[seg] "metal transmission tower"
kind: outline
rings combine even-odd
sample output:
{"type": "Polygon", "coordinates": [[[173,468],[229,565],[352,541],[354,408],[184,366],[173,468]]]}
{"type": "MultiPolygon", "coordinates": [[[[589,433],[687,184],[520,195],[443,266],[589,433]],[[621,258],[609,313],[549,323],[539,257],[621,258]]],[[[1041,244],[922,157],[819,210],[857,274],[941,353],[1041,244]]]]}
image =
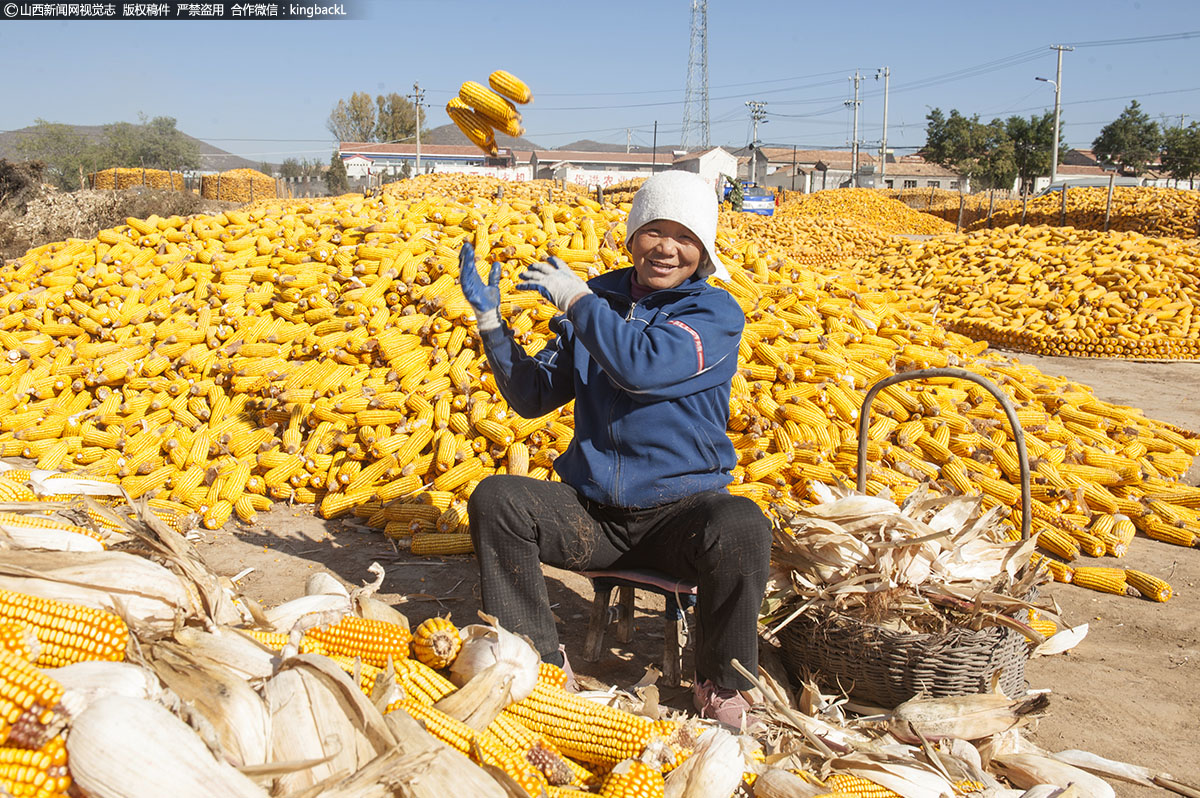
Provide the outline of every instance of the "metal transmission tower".
{"type": "Polygon", "coordinates": [[[690,40],[684,110],[680,147],[687,150],[698,132],[701,146],[707,149],[710,145],[710,132],[707,41],[707,0],[691,0],[690,40]]]}

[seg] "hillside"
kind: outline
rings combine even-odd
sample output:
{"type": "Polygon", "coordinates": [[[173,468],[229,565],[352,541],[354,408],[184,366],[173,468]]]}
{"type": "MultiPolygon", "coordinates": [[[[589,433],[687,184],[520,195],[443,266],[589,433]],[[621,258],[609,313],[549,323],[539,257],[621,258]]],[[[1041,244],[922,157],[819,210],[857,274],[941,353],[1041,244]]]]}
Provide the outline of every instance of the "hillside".
{"type": "MultiPolygon", "coordinates": [[[[201,157],[201,171],[225,171],[238,168],[247,168],[260,169],[261,163],[242,158],[194,137],[182,134],[188,139],[196,143],[201,157]]],[[[21,137],[27,135],[35,130],[34,125],[17,130],[0,132],[0,158],[20,160],[17,144],[21,137]]],[[[104,125],[71,125],[76,130],[94,142],[99,142],[103,137],[104,125]]],[[[129,164],[116,164],[116,166],[132,166],[129,164]]]]}

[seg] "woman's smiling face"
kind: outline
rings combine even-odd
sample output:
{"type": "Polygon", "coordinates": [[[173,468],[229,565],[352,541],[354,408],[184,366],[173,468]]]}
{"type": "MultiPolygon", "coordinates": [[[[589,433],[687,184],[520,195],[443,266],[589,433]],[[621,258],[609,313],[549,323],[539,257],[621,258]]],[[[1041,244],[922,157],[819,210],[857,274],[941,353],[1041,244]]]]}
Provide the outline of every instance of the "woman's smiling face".
{"type": "Polygon", "coordinates": [[[698,237],[687,227],[677,222],[662,219],[649,222],[636,231],[629,248],[638,283],[644,287],[655,290],[677,287],[694,274],[705,256],[703,246],[698,237]]]}

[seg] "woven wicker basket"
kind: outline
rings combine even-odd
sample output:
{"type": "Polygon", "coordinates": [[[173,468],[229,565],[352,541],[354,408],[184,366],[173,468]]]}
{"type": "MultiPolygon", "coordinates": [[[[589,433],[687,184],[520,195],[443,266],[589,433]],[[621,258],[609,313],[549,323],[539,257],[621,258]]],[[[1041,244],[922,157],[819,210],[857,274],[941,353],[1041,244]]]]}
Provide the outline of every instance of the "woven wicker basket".
{"type": "MultiPolygon", "coordinates": [[[[978,630],[955,626],[943,634],[907,633],[870,624],[849,616],[813,610],[796,617],[778,632],[784,663],[793,676],[801,678],[810,673],[831,688],[839,690],[858,701],[891,708],[919,694],[934,697],[970,694],[990,691],[993,674],[999,672],[1000,689],[1012,699],[1026,693],[1025,664],[1029,654],[1027,637],[1009,627],[991,626],[978,630]]],[[[867,430],[872,399],[879,391],[893,384],[913,379],[952,377],[973,381],[990,391],[1003,407],[1013,431],[1021,466],[1022,500],[1022,538],[1029,539],[1031,514],[1028,460],[1015,408],[993,383],[977,375],[957,368],[934,368],[895,374],[878,382],[867,391],[859,420],[858,491],[864,491],[867,430]]],[[[1037,591],[1035,586],[1025,600],[1034,601],[1037,591]]]]}
{"type": "Polygon", "coordinates": [[[906,633],[865,623],[849,616],[802,614],[778,632],[783,659],[789,672],[799,678],[811,672],[818,681],[860,702],[890,708],[920,694],[932,697],[971,694],[990,691],[992,675],[1000,671],[999,683],[1002,691],[1012,699],[1026,693],[1025,664],[1029,653],[1028,638],[1008,627],[994,626],[977,631],[958,626],[943,634],[906,633]]]}

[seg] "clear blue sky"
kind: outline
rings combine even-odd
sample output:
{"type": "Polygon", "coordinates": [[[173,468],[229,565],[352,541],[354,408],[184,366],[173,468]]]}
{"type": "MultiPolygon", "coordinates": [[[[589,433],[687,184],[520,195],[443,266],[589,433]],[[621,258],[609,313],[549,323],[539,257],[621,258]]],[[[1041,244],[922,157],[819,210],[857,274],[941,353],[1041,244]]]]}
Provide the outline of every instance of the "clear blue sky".
{"type": "MultiPolygon", "coordinates": [[[[246,158],[278,162],[287,157],[327,159],[334,145],[324,123],[337,100],[355,92],[408,94],[417,80],[426,93],[428,127],[446,124],[445,103],[465,79],[484,81],[491,70],[505,68],[530,84],[536,100],[523,111],[527,138],[549,148],[582,139],[650,145],[656,120],[659,143],[679,141],[684,106],[691,12],[689,0],[505,0],[356,0],[361,20],[262,22],[0,22],[0,68],[8,77],[0,110],[0,131],[23,128],[38,119],[88,125],[137,120],[139,114],[175,117],[181,130],[246,158]]],[[[928,108],[955,109],[987,119],[1052,110],[1054,89],[1034,77],[1054,78],[1054,44],[1077,45],[1063,60],[1063,141],[1082,148],[1134,98],[1158,122],[1200,121],[1200,4],[1195,0],[1008,0],[1002,2],[814,3],[807,0],[708,1],[708,75],[712,145],[745,146],[753,132],[746,100],[766,101],[767,121],[758,134],[766,146],[846,147],[851,137],[850,79],[857,68],[863,76],[858,136],[866,148],[878,148],[883,112],[883,81],[873,78],[880,67],[891,68],[888,145],[904,153],[922,145],[928,108]]]]}

